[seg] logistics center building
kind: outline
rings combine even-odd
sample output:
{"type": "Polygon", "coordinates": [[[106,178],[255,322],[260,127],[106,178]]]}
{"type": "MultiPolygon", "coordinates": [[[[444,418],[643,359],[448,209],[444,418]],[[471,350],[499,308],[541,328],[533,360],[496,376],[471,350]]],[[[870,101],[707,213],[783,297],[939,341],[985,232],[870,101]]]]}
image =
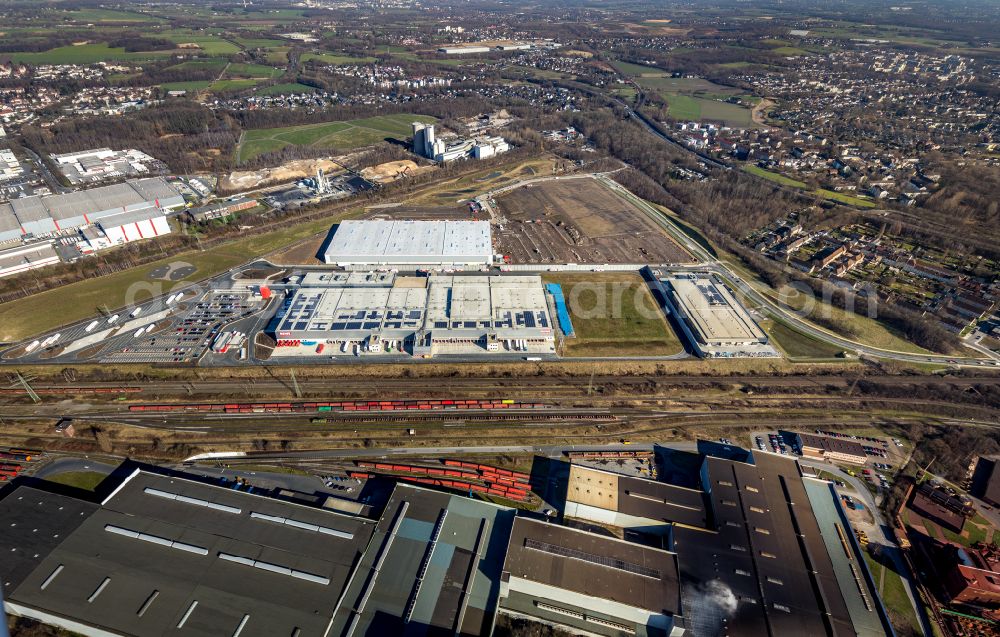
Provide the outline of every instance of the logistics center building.
{"type": "Polygon", "coordinates": [[[476,353],[514,351],[554,353],[554,336],[545,293],[539,276],[464,276],[398,277],[392,273],[333,273],[307,277],[278,312],[270,327],[278,344],[277,355],[303,355],[311,352],[337,354],[355,353],[354,346],[366,353],[383,353],[391,351],[425,357],[443,353],[476,353]]]}
{"type": "Polygon", "coordinates": [[[490,225],[489,221],[421,221],[399,220],[349,220],[339,223],[323,257],[326,263],[344,266],[359,265],[407,265],[456,266],[471,265],[484,266],[492,263],[493,255],[490,225]]]}
{"type": "Polygon", "coordinates": [[[670,311],[674,313],[685,335],[703,357],[770,357],[779,355],[769,343],[768,337],[725,285],[714,276],[698,273],[680,273],[657,279],[656,284],[670,311]]]}
{"type": "Polygon", "coordinates": [[[167,211],[183,207],[185,203],[183,196],[162,178],[148,178],[63,194],[25,197],[0,204],[0,243],[17,240],[27,237],[43,237],[99,224],[113,242],[129,240],[130,233],[146,238],[170,232],[165,217],[167,211]]]}

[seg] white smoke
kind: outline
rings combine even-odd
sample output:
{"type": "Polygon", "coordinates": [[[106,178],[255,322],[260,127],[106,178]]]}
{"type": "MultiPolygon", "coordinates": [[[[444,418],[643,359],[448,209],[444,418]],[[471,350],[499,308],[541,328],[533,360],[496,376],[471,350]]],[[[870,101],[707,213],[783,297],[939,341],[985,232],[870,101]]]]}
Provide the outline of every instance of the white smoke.
{"type": "Polygon", "coordinates": [[[727,622],[735,613],[738,607],[738,598],[728,586],[720,580],[716,579],[696,584],[685,585],[682,596],[684,608],[683,613],[687,619],[691,634],[697,637],[713,637],[726,634],[725,626],[727,622]]]}

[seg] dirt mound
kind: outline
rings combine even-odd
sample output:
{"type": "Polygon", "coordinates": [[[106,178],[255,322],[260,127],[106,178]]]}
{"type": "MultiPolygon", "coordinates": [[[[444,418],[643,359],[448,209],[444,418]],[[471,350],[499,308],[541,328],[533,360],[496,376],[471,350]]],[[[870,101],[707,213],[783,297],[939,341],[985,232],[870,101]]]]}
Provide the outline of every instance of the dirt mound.
{"type": "Polygon", "coordinates": [[[329,175],[342,171],[341,165],[332,159],[327,158],[321,159],[295,160],[274,168],[268,168],[252,171],[236,171],[223,178],[220,182],[220,189],[227,192],[243,191],[267,185],[286,182],[313,176],[319,168],[329,175]]]}
{"type": "Polygon", "coordinates": [[[405,176],[412,176],[434,168],[433,166],[418,166],[413,160],[402,160],[384,163],[373,167],[366,168],[361,171],[361,176],[371,181],[378,183],[386,183],[394,181],[399,178],[405,176]]]}

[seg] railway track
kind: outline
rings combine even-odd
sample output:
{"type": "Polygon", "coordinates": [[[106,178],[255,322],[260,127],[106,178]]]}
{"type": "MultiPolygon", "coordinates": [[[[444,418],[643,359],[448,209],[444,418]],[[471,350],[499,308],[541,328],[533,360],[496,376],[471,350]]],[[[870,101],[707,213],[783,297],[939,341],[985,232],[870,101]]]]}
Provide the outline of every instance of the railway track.
{"type": "MultiPolygon", "coordinates": [[[[487,377],[359,379],[298,377],[297,383],[304,398],[330,395],[354,398],[418,395],[424,397],[457,397],[472,393],[484,396],[500,396],[512,390],[529,395],[549,394],[596,395],[610,386],[618,390],[640,387],[680,388],[714,385],[737,387],[850,388],[861,378],[887,386],[944,387],[966,388],[981,385],[1000,385],[1000,375],[975,377],[927,375],[923,376],[842,374],[838,375],[799,375],[781,376],[745,376],[699,375],[653,376],[649,375],[621,376],[612,375],[551,377],[535,376],[512,378],[487,377]]],[[[217,379],[162,381],[92,383],[40,384],[32,387],[39,394],[111,394],[130,393],[133,400],[154,400],[171,397],[179,397],[191,400],[201,396],[294,396],[291,379],[268,378],[264,379],[217,379]]],[[[0,403],[8,397],[25,396],[23,389],[8,389],[0,393],[0,403]]]]}

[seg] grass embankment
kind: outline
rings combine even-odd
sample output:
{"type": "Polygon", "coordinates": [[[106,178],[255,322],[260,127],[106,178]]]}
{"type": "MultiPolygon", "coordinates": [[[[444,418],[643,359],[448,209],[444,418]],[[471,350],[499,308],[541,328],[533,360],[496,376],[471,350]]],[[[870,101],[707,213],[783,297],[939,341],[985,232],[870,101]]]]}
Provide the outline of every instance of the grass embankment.
{"type": "Polygon", "coordinates": [[[809,322],[811,316],[824,316],[841,328],[829,330],[853,341],[877,348],[906,353],[929,354],[933,353],[909,341],[899,332],[875,319],[848,311],[823,302],[796,290],[789,290],[787,294],[782,295],[773,289],[760,287],[764,283],[750,279],[748,283],[759,283],[755,287],[772,300],[793,311],[802,312],[804,308],[813,308],[802,317],[809,322]]]}
{"type": "Polygon", "coordinates": [[[907,596],[904,583],[901,578],[896,572],[874,560],[867,552],[863,551],[868,567],[872,574],[876,587],[880,588],[879,592],[883,602],[890,614],[890,618],[898,631],[902,631],[908,627],[912,629],[912,634],[922,634],[920,623],[907,596]],[[905,626],[900,624],[905,622],[905,626]]]}
{"type": "Polygon", "coordinates": [[[638,275],[631,273],[562,273],[543,275],[545,281],[561,284],[576,336],[565,339],[563,354],[567,356],[660,356],[676,354],[684,350],[680,340],[670,327],[645,283],[638,275]]]}
{"type": "Polygon", "coordinates": [[[843,350],[830,344],[819,341],[794,329],[783,322],[769,319],[761,322],[761,326],[784,354],[791,359],[827,359],[839,357],[843,350]]]}
{"type": "Polygon", "coordinates": [[[75,471],[71,472],[60,473],[45,479],[46,481],[77,488],[92,491],[108,476],[100,472],[88,471],[75,471]]]}
{"type": "Polygon", "coordinates": [[[279,230],[232,241],[207,250],[181,253],[132,269],[67,285],[0,305],[0,341],[8,342],[21,340],[53,329],[65,324],[96,316],[99,307],[118,308],[126,304],[133,286],[148,285],[151,291],[135,295],[132,302],[141,302],[153,296],[153,291],[160,294],[169,292],[171,288],[201,280],[221,273],[250,259],[273,251],[310,237],[329,228],[332,223],[349,213],[297,224],[293,223],[279,230]],[[149,275],[154,269],[176,262],[186,262],[198,268],[192,274],[177,281],[168,282],[152,280],[149,275]]]}
{"type": "MultiPolygon", "coordinates": [[[[784,186],[805,190],[809,189],[806,183],[767,170],[755,165],[748,164],[743,166],[743,171],[774,182],[784,186]]],[[[874,201],[825,189],[820,188],[809,192],[820,197],[848,205],[864,208],[874,208],[878,205],[874,201]]]]}

